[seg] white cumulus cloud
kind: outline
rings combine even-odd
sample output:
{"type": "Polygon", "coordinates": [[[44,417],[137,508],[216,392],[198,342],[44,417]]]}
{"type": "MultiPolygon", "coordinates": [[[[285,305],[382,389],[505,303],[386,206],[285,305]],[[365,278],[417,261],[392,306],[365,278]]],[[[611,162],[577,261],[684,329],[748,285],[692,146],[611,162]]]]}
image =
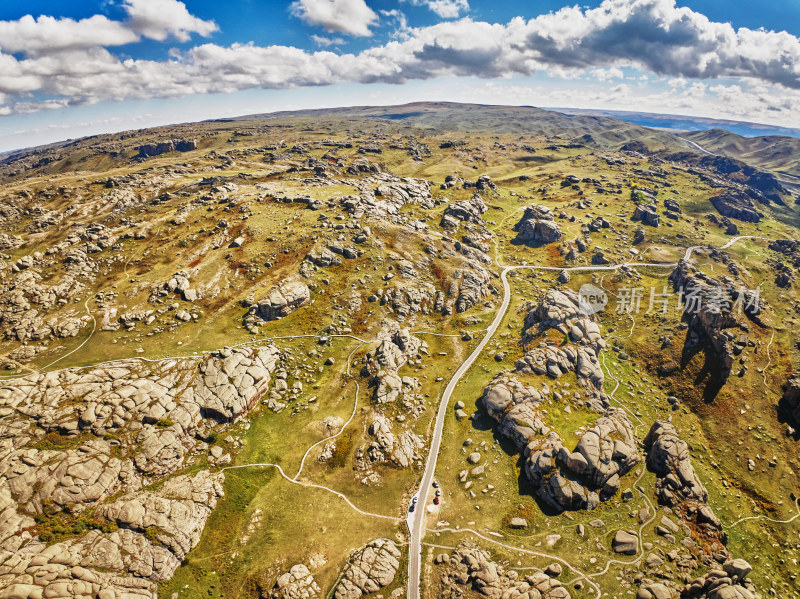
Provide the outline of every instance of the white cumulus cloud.
{"type": "Polygon", "coordinates": [[[162,41],[171,36],[183,42],[190,40],[192,32],[206,37],[219,28],[213,21],[203,20],[190,14],[183,2],[176,0],[125,0],[123,6],[130,18],[129,25],[133,30],[148,38],[162,41]]]}
{"type": "MultiPolygon", "coordinates": [[[[678,109],[689,89],[692,100],[738,103],[757,114],[757,106],[772,114],[786,114],[800,107],[800,39],[787,33],[733,28],[730,24],[713,22],[698,12],[676,5],[674,0],[605,0],[597,9],[566,8],[528,20],[518,17],[505,24],[493,24],[465,18],[404,30],[402,36],[354,54],[324,50],[312,51],[294,47],[235,44],[225,47],[208,42],[185,51],[175,50],[164,60],[121,59],[107,50],[131,34],[154,37],[209,33],[213,25],[178,10],[168,24],[149,13],[155,0],[126,0],[131,20],[123,22],[124,29],[102,17],[92,17],[104,42],[88,45],[84,21],[32,19],[0,23],[0,95],[2,112],[27,111],[60,103],[77,104],[128,98],[168,97],[259,88],[272,89],[327,85],[345,82],[367,83],[378,82],[395,83],[449,76],[463,76],[499,79],[545,71],[551,77],[574,78],[586,75],[604,83],[606,97],[623,101],[638,94],[629,86],[610,87],[608,82],[623,79],[623,67],[656,75],[671,84],[660,102],[678,109]],[[707,89],[704,84],[719,79],[720,87],[707,89]],[[741,83],[731,87],[730,79],[741,83]]],[[[362,0],[299,0],[294,9],[301,17],[328,30],[367,36],[377,17],[362,0]]],[[[318,37],[317,44],[325,46],[330,37],[318,37]]],[[[185,6],[175,0],[164,0],[166,5],[185,6]]]]}
{"type": "Polygon", "coordinates": [[[362,37],[371,35],[370,27],[378,20],[377,14],[368,7],[364,0],[298,0],[291,5],[291,12],[308,24],[322,27],[329,32],[339,32],[362,37]]]}
{"type": "Polygon", "coordinates": [[[467,12],[469,8],[468,0],[400,0],[403,1],[410,1],[413,5],[420,6],[425,6],[442,18],[451,19],[459,17],[462,12],[467,12]]]}
{"type": "Polygon", "coordinates": [[[176,0],[124,0],[123,7],[129,18],[125,21],[113,21],[102,15],[95,15],[86,19],[56,18],[44,15],[35,18],[29,14],[14,21],[0,21],[0,51],[7,53],[20,53],[31,56],[98,47],[113,47],[138,42],[142,36],[161,41],[170,37],[187,42],[193,32],[206,37],[218,29],[214,21],[205,21],[190,14],[183,2],[176,0]]]}

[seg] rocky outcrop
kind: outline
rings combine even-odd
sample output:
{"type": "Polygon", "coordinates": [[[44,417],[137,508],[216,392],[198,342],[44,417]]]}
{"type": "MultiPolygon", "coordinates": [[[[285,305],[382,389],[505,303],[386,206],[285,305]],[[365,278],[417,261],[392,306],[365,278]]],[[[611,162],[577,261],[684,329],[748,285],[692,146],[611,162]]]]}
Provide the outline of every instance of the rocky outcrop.
{"type": "Polygon", "coordinates": [[[374,193],[375,197],[385,201],[391,202],[399,206],[410,204],[418,205],[425,209],[430,209],[434,207],[434,202],[431,196],[430,183],[426,180],[410,178],[391,178],[376,187],[374,193]]]}
{"type": "Polygon", "coordinates": [[[733,190],[713,197],[710,200],[715,209],[722,215],[726,217],[746,222],[758,223],[761,219],[762,215],[757,211],[751,198],[742,192],[733,190]]]}
{"type": "Polygon", "coordinates": [[[155,287],[148,301],[154,302],[160,297],[164,297],[175,293],[180,294],[185,301],[195,301],[199,296],[197,291],[191,288],[190,277],[190,273],[186,271],[179,271],[168,280],[155,287]]]}
{"type": "Polygon", "coordinates": [[[498,434],[510,439],[523,454],[523,470],[543,502],[556,510],[592,509],[619,490],[621,478],[640,461],[630,422],[624,412],[610,407],[608,399],[602,390],[604,376],[598,358],[598,353],[605,345],[598,326],[584,311],[579,296],[571,290],[550,289],[536,306],[528,306],[523,337],[526,348],[525,355],[514,363],[518,372],[556,378],[574,370],[581,391],[568,399],[550,391],[546,384],[539,390],[523,384],[507,373],[501,373],[489,384],[479,402],[479,406],[498,423],[498,434]],[[550,397],[592,410],[601,416],[582,435],[575,449],[571,451],[565,447],[560,436],[548,426],[541,404],[550,397]],[[574,342],[556,346],[542,340],[534,347],[529,347],[552,327],[574,342]]]}
{"type": "Polygon", "coordinates": [[[691,332],[687,337],[685,346],[688,349],[700,343],[702,337],[708,339],[716,352],[718,379],[724,382],[730,374],[735,358],[747,344],[739,339],[730,329],[737,329],[744,333],[749,327],[739,318],[740,314],[763,326],[760,317],[767,305],[758,292],[734,283],[729,277],[716,279],[698,270],[688,260],[682,260],[668,278],[674,290],[682,292],[683,302],[683,318],[689,325],[691,332]]]}
{"type": "MultiPolygon", "coordinates": [[[[112,503],[100,506],[95,516],[108,520],[120,529],[113,532],[91,531],[80,537],[48,546],[27,534],[19,538],[19,543],[29,540],[24,549],[0,554],[0,586],[6,590],[13,589],[20,595],[8,594],[1,596],[42,597],[123,597],[155,599],[157,582],[169,579],[188,553],[199,541],[202,530],[222,491],[223,476],[201,472],[194,476],[182,476],[169,481],[156,491],[130,492],[112,503]]],[[[13,504],[9,495],[0,491],[0,509],[7,509],[13,504]]],[[[0,525],[0,537],[4,534],[4,527],[0,525]]],[[[5,541],[4,548],[12,548],[5,541]]]]}
{"type": "MultiPolygon", "coordinates": [[[[217,499],[223,495],[224,474],[212,474],[207,471],[202,471],[193,476],[185,475],[176,477],[167,481],[156,491],[145,491],[124,495],[112,503],[99,506],[95,514],[124,528],[143,533],[150,529],[156,529],[155,537],[161,545],[166,546],[180,563],[192,548],[197,545],[206,522],[212,511],[216,507],[217,499]]],[[[171,578],[171,573],[164,573],[166,579],[171,578]]]]}
{"type": "Polygon", "coordinates": [[[687,585],[680,594],[681,599],[761,599],[761,596],[747,577],[753,569],[749,563],[741,559],[733,559],[723,564],[721,569],[715,570],[697,578],[687,585]]]}
{"type": "Polygon", "coordinates": [[[376,440],[368,446],[366,453],[372,464],[390,462],[400,467],[405,468],[410,467],[418,457],[418,452],[424,445],[422,439],[410,431],[404,431],[398,435],[394,434],[390,420],[384,416],[378,416],[371,424],[368,429],[369,435],[376,440]]]}
{"type": "Polygon", "coordinates": [[[417,313],[426,314],[433,312],[441,312],[444,307],[444,292],[436,290],[432,284],[418,281],[416,285],[404,284],[384,288],[379,297],[380,305],[389,307],[396,317],[405,318],[417,313]]]}
{"type": "Polygon", "coordinates": [[[164,154],[175,151],[180,152],[185,152],[197,149],[197,144],[196,140],[190,139],[175,139],[156,143],[142,145],[137,147],[137,157],[141,159],[158,156],[164,154]]]}
{"type": "Polygon", "coordinates": [[[452,202],[445,208],[440,224],[443,228],[457,228],[460,221],[461,222],[482,223],[483,219],[482,216],[488,209],[486,205],[479,194],[474,194],[470,200],[460,200],[452,202]]]}
{"type": "Polygon", "coordinates": [[[657,582],[645,582],[640,586],[635,599],[678,599],[678,592],[663,583],[657,582]]]}
{"type": "Polygon", "coordinates": [[[537,496],[556,510],[595,509],[600,501],[614,495],[620,488],[621,478],[640,461],[631,425],[623,411],[610,407],[604,416],[599,419],[584,433],[573,451],[567,450],[557,432],[551,432],[543,439],[536,439],[528,444],[525,450],[525,472],[528,478],[537,489],[537,496]]]}
{"type": "Polygon", "coordinates": [[[397,323],[386,322],[379,336],[382,340],[376,349],[368,353],[363,359],[364,363],[361,373],[363,377],[370,377],[370,385],[374,388],[373,399],[377,404],[394,403],[404,391],[414,391],[418,386],[417,380],[407,377],[401,377],[397,372],[410,359],[421,353],[427,353],[427,344],[411,334],[407,329],[400,328],[397,323]]]}
{"type": "Polygon", "coordinates": [[[544,244],[558,241],[561,237],[561,233],[560,228],[554,220],[553,214],[549,208],[537,205],[532,205],[527,207],[520,221],[514,226],[513,230],[517,232],[517,239],[521,242],[527,244],[544,244]]]}
{"type": "Polygon", "coordinates": [[[493,289],[490,283],[490,277],[488,272],[478,264],[474,264],[472,268],[457,269],[452,274],[448,295],[451,299],[445,302],[443,313],[451,313],[454,306],[456,314],[467,311],[473,307],[481,300],[491,294],[493,289]]]}
{"type": "Polygon", "coordinates": [[[6,551],[0,553],[0,588],[17,590],[25,596],[66,597],[70,596],[156,598],[156,583],[169,579],[197,542],[222,490],[223,475],[203,471],[166,480],[161,485],[147,488],[150,483],[172,475],[186,464],[187,457],[203,451],[197,438],[206,438],[219,424],[236,420],[252,410],[267,390],[280,354],[276,348],[269,346],[259,348],[223,349],[203,357],[150,362],[122,360],[91,368],[74,368],[17,378],[0,386],[0,514],[0,542],[6,551]],[[50,517],[77,518],[87,512],[98,529],[49,546],[52,534],[45,524],[50,517]],[[47,433],[57,440],[39,445],[36,440],[47,433]],[[75,444],[69,440],[82,433],[91,439],[75,444]],[[57,448],[66,439],[72,447],[57,448]]]}
{"type": "Polygon", "coordinates": [[[307,285],[300,280],[286,279],[271,289],[267,296],[251,307],[249,316],[255,316],[266,321],[278,320],[287,316],[310,301],[310,291],[307,285]]]}
{"type": "Polygon", "coordinates": [[[546,435],[551,429],[546,423],[541,406],[543,400],[551,394],[546,386],[539,390],[524,384],[512,376],[501,373],[487,386],[478,402],[479,406],[498,423],[497,430],[498,434],[511,440],[520,452],[536,437],[546,435]]]}
{"type": "Polygon", "coordinates": [[[655,421],[644,441],[645,450],[647,454],[647,464],[650,470],[656,473],[659,478],[656,484],[656,493],[660,502],[666,505],[674,506],[684,499],[690,499],[705,503],[708,498],[708,493],[694,471],[688,446],[685,441],[681,440],[678,436],[673,425],[669,422],[655,421]]]}
{"type": "Polygon", "coordinates": [[[585,315],[587,310],[576,293],[570,290],[550,289],[535,308],[528,310],[524,321],[525,331],[523,338],[526,348],[525,355],[514,363],[518,371],[557,378],[568,372],[575,372],[579,379],[590,381],[597,390],[601,390],[604,377],[598,358],[599,352],[605,345],[599,327],[592,317],[585,315]],[[557,346],[541,342],[536,347],[528,348],[534,338],[550,328],[555,328],[568,337],[574,343],[557,346]]]}
{"type": "Polygon", "coordinates": [[[503,597],[517,597],[529,599],[570,599],[570,592],[554,577],[534,568],[532,572],[521,576],[517,571],[508,569],[492,560],[489,551],[464,544],[450,554],[441,554],[433,561],[442,568],[439,597],[454,599],[467,596],[468,589],[476,591],[482,596],[498,598],[503,597]]]}
{"type": "Polygon", "coordinates": [[[316,247],[310,251],[306,258],[315,265],[324,268],[332,266],[340,266],[342,263],[342,257],[327,247],[316,247]]]}
{"type": "Polygon", "coordinates": [[[575,372],[578,378],[590,381],[597,389],[601,389],[604,379],[604,375],[598,359],[598,350],[587,345],[567,345],[563,347],[549,346],[542,343],[540,346],[527,350],[523,357],[515,361],[515,367],[517,371],[529,374],[546,375],[552,378],[558,378],[568,372],[575,372]]]}
{"type": "Polygon", "coordinates": [[[641,205],[637,206],[631,219],[635,221],[640,221],[645,225],[656,227],[660,226],[660,215],[658,214],[654,205],[650,204],[646,205],[641,205]]]}
{"type": "Polygon", "coordinates": [[[376,539],[357,551],[350,559],[333,594],[334,599],[358,599],[364,595],[376,592],[389,585],[394,581],[400,562],[401,552],[395,543],[388,539],[376,539]]]}
{"type": "MultiPolygon", "coordinates": [[[[85,275],[94,273],[96,266],[81,249],[77,258],[63,267],[63,273],[54,284],[46,283],[40,271],[46,258],[38,252],[21,258],[11,267],[11,272],[0,278],[0,338],[22,342],[50,340],[77,336],[91,320],[89,316],[70,309],[63,309],[84,291],[86,286],[81,280],[85,275]]],[[[72,241],[80,242],[80,235],[70,236],[70,243],[64,242],[69,248],[72,241]]]]}
{"type": "Polygon", "coordinates": [[[11,250],[15,249],[20,246],[23,242],[22,238],[18,236],[5,233],[0,233],[0,251],[4,251],[11,250]]]}
{"type": "Polygon", "coordinates": [[[362,160],[357,164],[354,160],[355,173],[367,173],[371,175],[359,184],[359,196],[345,196],[340,198],[340,202],[347,212],[355,218],[360,218],[364,216],[399,221],[400,209],[407,204],[418,205],[427,209],[435,206],[431,195],[429,182],[421,179],[407,178],[400,178],[387,173],[381,173],[376,165],[370,165],[366,160],[362,160]]]}
{"type": "Polygon", "coordinates": [[[322,591],[309,570],[304,564],[296,564],[287,572],[278,577],[273,588],[267,592],[262,594],[263,599],[319,599],[322,595],[322,591]]]}
{"type": "Polygon", "coordinates": [[[564,334],[571,334],[571,329],[566,327],[568,322],[586,317],[588,312],[581,303],[579,295],[575,291],[568,289],[550,289],[536,306],[527,312],[524,323],[526,335],[528,339],[534,334],[538,334],[549,328],[556,328],[564,334]]]}
{"type": "MultiPolygon", "coordinates": [[[[20,437],[14,454],[6,455],[6,472],[0,467],[17,501],[33,513],[40,513],[45,502],[59,506],[76,505],[78,510],[97,503],[121,488],[136,489],[144,483],[142,477],[169,475],[183,466],[185,455],[195,447],[194,437],[207,427],[239,419],[254,408],[267,391],[280,354],[273,345],[259,348],[222,349],[201,359],[174,360],[151,364],[130,360],[90,369],[69,369],[17,379],[0,387],[0,407],[15,410],[21,417],[33,420],[46,431],[66,435],[90,432],[98,436],[115,434],[115,445],[132,454],[132,459],[113,457],[115,452],[107,440],[96,438],[78,448],[64,451],[25,449],[26,438],[20,437]]],[[[4,426],[15,426],[13,420],[4,426]]]]}
{"type": "Polygon", "coordinates": [[[497,433],[511,440],[524,456],[524,473],[537,489],[537,496],[556,510],[594,509],[600,500],[612,495],[619,489],[621,477],[633,468],[639,460],[631,426],[623,412],[609,408],[605,415],[583,434],[574,451],[565,449],[560,438],[548,425],[542,407],[543,400],[551,394],[548,388],[538,390],[523,384],[511,376],[500,374],[486,389],[478,405],[498,422],[497,433]]]}
{"type": "Polygon", "coordinates": [[[722,529],[722,524],[707,503],[708,493],[693,468],[688,445],[679,438],[673,425],[669,422],[655,421],[644,441],[648,468],[658,476],[655,488],[659,502],[676,510],[710,538],[716,538],[723,546],[727,541],[727,535],[722,529]]]}
{"type": "Polygon", "coordinates": [[[780,408],[785,411],[793,427],[800,427],[800,378],[794,376],[786,382],[783,388],[783,394],[780,401],[780,408]]]}

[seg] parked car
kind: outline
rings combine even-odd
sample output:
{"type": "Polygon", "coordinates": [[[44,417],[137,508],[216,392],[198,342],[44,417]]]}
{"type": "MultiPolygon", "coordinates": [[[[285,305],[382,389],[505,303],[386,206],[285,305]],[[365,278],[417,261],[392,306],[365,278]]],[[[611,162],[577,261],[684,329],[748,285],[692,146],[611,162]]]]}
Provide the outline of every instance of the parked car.
{"type": "Polygon", "coordinates": [[[433,500],[433,503],[436,505],[438,505],[440,501],[438,496],[435,496],[433,500]]]}

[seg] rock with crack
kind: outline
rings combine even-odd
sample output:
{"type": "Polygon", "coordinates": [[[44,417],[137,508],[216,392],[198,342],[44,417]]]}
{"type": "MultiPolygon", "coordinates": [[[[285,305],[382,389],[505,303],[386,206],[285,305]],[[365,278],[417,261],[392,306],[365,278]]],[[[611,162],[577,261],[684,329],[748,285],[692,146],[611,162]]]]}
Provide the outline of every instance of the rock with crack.
{"type": "Polygon", "coordinates": [[[473,264],[472,268],[458,269],[453,272],[448,295],[453,299],[445,302],[443,313],[451,313],[454,305],[456,313],[462,313],[474,307],[478,302],[492,293],[493,289],[490,283],[490,277],[487,271],[478,264],[473,264]]]}
{"type": "Polygon", "coordinates": [[[658,475],[659,479],[656,485],[656,492],[661,503],[671,506],[676,506],[682,499],[691,499],[705,503],[708,499],[708,493],[696,473],[692,465],[688,444],[679,438],[673,425],[669,422],[655,421],[644,441],[648,468],[658,475]]]}
{"type": "Polygon", "coordinates": [[[404,431],[396,436],[393,431],[391,421],[384,416],[378,416],[371,424],[368,432],[375,440],[366,450],[371,463],[379,463],[389,461],[400,467],[406,468],[410,466],[418,456],[418,452],[424,445],[422,439],[410,431],[404,431]]]}
{"type": "Polygon", "coordinates": [[[657,212],[655,206],[651,204],[641,205],[637,206],[631,219],[635,221],[640,221],[645,225],[653,227],[658,227],[660,224],[660,216],[657,212]]]}
{"type": "Polygon", "coordinates": [[[76,513],[105,499],[123,488],[139,488],[143,481],[137,474],[130,459],[121,459],[112,456],[112,448],[108,442],[102,439],[93,439],[79,448],[61,452],[49,450],[24,449],[5,456],[0,468],[0,474],[6,481],[7,487],[16,502],[31,514],[43,514],[46,506],[62,508],[69,506],[76,513]]]}
{"type": "Polygon", "coordinates": [[[501,372],[487,387],[478,402],[479,406],[498,423],[497,432],[512,441],[519,451],[523,450],[532,439],[545,435],[552,430],[546,423],[541,406],[543,400],[551,394],[546,386],[539,390],[524,384],[512,376],[501,372]]]}
{"type": "Polygon", "coordinates": [[[250,315],[254,315],[266,321],[277,320],[287,316],[310,301],[310,290],[303,282],[296,279],[286,279],[271,289],[266,297],[250,308],[250,315]]]}
{"type": "MultiPolygon", "coordinates": [[[[693,468],[688,445],[680,439],[673,425],[669,422],[655,421],[644,441],[644,446],[647,453],[647,465],[658,477],[655,488],[659,502],[673,508],[685,519],[691,522],[709,538],[715,539],[723,546],[727,543],[727,535],[722,529],[722,523],[707,504],[708,493],[693,468]]],[[[725,547],[716,547],[724,552],[725,547]]]]}
{"type": "Polygon", "coordinates": [[[371,377],[370,384],[374,389],[373,396],[374,401],[379,404],[394,403],[404,391],[413,391],[417,389],[418,385],[417,381],[410,377],[403,377],[397,372],[409,359],[421,357],[420,354],[428,354],[427,343],[410,334],[407,328],[401,328],[396,322],[385,321],[379,336],[382,340],[378,347],[365,356],[361,374],[365,377],[371,377]]]}
{"type": "Polygon", "coordinates": [[[272,373],[276,368],[281,353],[272,345],[255,350],[239,348],[234,350],[226,349],[211,353],[199,368],[201,374],[194,386],[191,398],[204,416],[210,416],[223,422],[235,420],[252,410],[269,388],[272,373]]]}
{"type": "Polygon", "coordinates": [[[167,481],[156,491],[142,491],[125,495],[111,503],[102,505],[96,511],[96,515],[116,523],[121,527],[142,533],[152,529],[157,530],[155,537],[161,545],[166,546],[179,561],[183,561],[189,551],[197,545],[206,522],[217,502],[217,498],[223,495],[224,474],[212,474],[207,471],[202,471],[193,476],[185,475],[176,477],[167,481]]]}
{"type": "Polygon", "coordinates": [[[623,411],[610,407],[604,416],[599,419],[581,437],[574,451],[567,450],[557,432],[551,432],[543,439],[538,438],[531,441],[525,449],[525,459],[524,470],[528,478],[537,489],[537,496],[553,508],[560,511],[564,510],[593,509],[603,500],[612,496],[619,490],[622,477],[640,461],[631,425],[623,411]]]}
{"type": "Polygon", "coordinates": [[[0,251],[4,251],[11,250],[15,249],[20,246],[23,242],[22,238],[18,236],[5,233],[0,233],[0,251]]]}
{"type": "Polygon", "coordinates": [[[483,215],[488,209],[480,195],[475,193],[470,200],[459,200],[451,202],[445,209],[440,224],[443,228],[457,228],[460,222],[483,223],[483,215]]]}
{"type": "Polygon", "coordinates": [[[550,209],[546,207],[537,205],[532,205],[527,207],[520,221],[514,226],[513,230],[517,232],[517,239],[521,242],[527,244],[545,244],[557,241],[561,238],[561,232],[560,228],[556,222],[550,209]]]}
{"type": "Polygon", "coordinates": [[[6,474],[18,495],[20,503],[28,505],[33,512],[38,512],[40,503],[46,499],[58,505],[73,503],[79,506],[95,503],[121,485],[136,488],[139,473],[149,476],[164,476],[183,466],[185,455],[195,447],[194,437],[203,429],[239,419],[253,409],[267,392],[281,353],[273,346],[218,350],[204,357],[147,362],[131,359],[89,368],[73,368],[18,378],[0,387],[0,409],[10,410],[0,428],[30,427],[31,420],[47,433],[63,436],[91,433],[99,437],[112,433],[119,450],[133,459],[116,458],[108,441],[98,438],[78,448],[64,451],[40,450],[25,446],[30,437],[15,434],[12,454],[3,454],[7,465],[15,470],[6,474]],[[45,495],[31,495],[32,480],[38,477],[48,482],[37,486],[45,495]],[[40,468],[55,474],[41,477],[40,468]]]}
{"type": "MultiPolygon", "coordinates": [[[[536,306],[528,310],[524,323],[526,333],[542,332],[548,328],[556,328],[564,334],[573,334],[572,322],[587,318],[585,307],[581,303],[579,295],[575,291],[568,289],[550,289],[536,306]],[[566,323],[570,323],[569,328],[566,323]]],[[[573,332],[577,335],[582,327],[587,331],[585,336],[595,339],[599,334],[599,329],[590,331],[586,328],[592,325],[578,325],[578,329],[573,332]]]]}
{"type": "Polygon", "coordinates": [[[679,595],[677,591],[663,583],[657,582],[643,582],[638,591],[635,599],[678,599],[679,595]]]}
{"type": "Polygon", "coordinates": [[[571,595],[559,580],[538,569],[527,570],[523,577],[515,570],[508,570],[502,565],[492,560],[489,552],[463,542],[452,554],[441,554],[435,558],[434,563],[442,567],[440,582],[439,597],[455,599],[473,595],[469,594],[473,589],[481,596],[499,599],[509,597],[532,599],[570,599],[571,595]]]}
{"type": "Polygon", "coordinates": [[[350,559],[333,594],[334,599],[358,599],[364,595],[376,592],[392,583],[400,566],[401,552],[395,543],[388,539],[376,539],[357,551],[350,559]]]}
{"type": "Polygon", "coordinates": [[[518,372],[529,374],[546,375],[552,378],[558,378],[568,372],[575,372],[579,379],[588,380],[598,390],[602,389],[604,375],[597,356],[597,350],[587,345],[568,345],[561,347],[550,346],[543,344],[527,351],[522,358],[515,361],[515,367],[518,372]]]}
{"type": "Polygon", "coordinates": [[[273,588],[267,592],[262,594],[263,599],[318,599],[323,595],[320,587],[315,580],[307,566],[303,564],[296,564],[285,573],[278,577],[273,588]]]}

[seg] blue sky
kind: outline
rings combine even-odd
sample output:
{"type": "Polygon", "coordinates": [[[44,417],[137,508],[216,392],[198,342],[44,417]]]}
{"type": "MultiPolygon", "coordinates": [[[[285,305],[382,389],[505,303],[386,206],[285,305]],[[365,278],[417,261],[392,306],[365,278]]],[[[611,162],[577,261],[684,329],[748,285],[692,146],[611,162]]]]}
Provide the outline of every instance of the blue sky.
{"type": "Polygon", "coordinates": [[[258,0],[116,0],[88,1],[6,0],[0,4],[0,151],[85,135],[185,121],[276,110],[358,104],[389,104],[420,100],[437,100],[649,111],[800,126],[800,1],[604,0],[575,5],[549,0],[519,2],[468,0],[297,0],[289,3],[258,0]]]}

